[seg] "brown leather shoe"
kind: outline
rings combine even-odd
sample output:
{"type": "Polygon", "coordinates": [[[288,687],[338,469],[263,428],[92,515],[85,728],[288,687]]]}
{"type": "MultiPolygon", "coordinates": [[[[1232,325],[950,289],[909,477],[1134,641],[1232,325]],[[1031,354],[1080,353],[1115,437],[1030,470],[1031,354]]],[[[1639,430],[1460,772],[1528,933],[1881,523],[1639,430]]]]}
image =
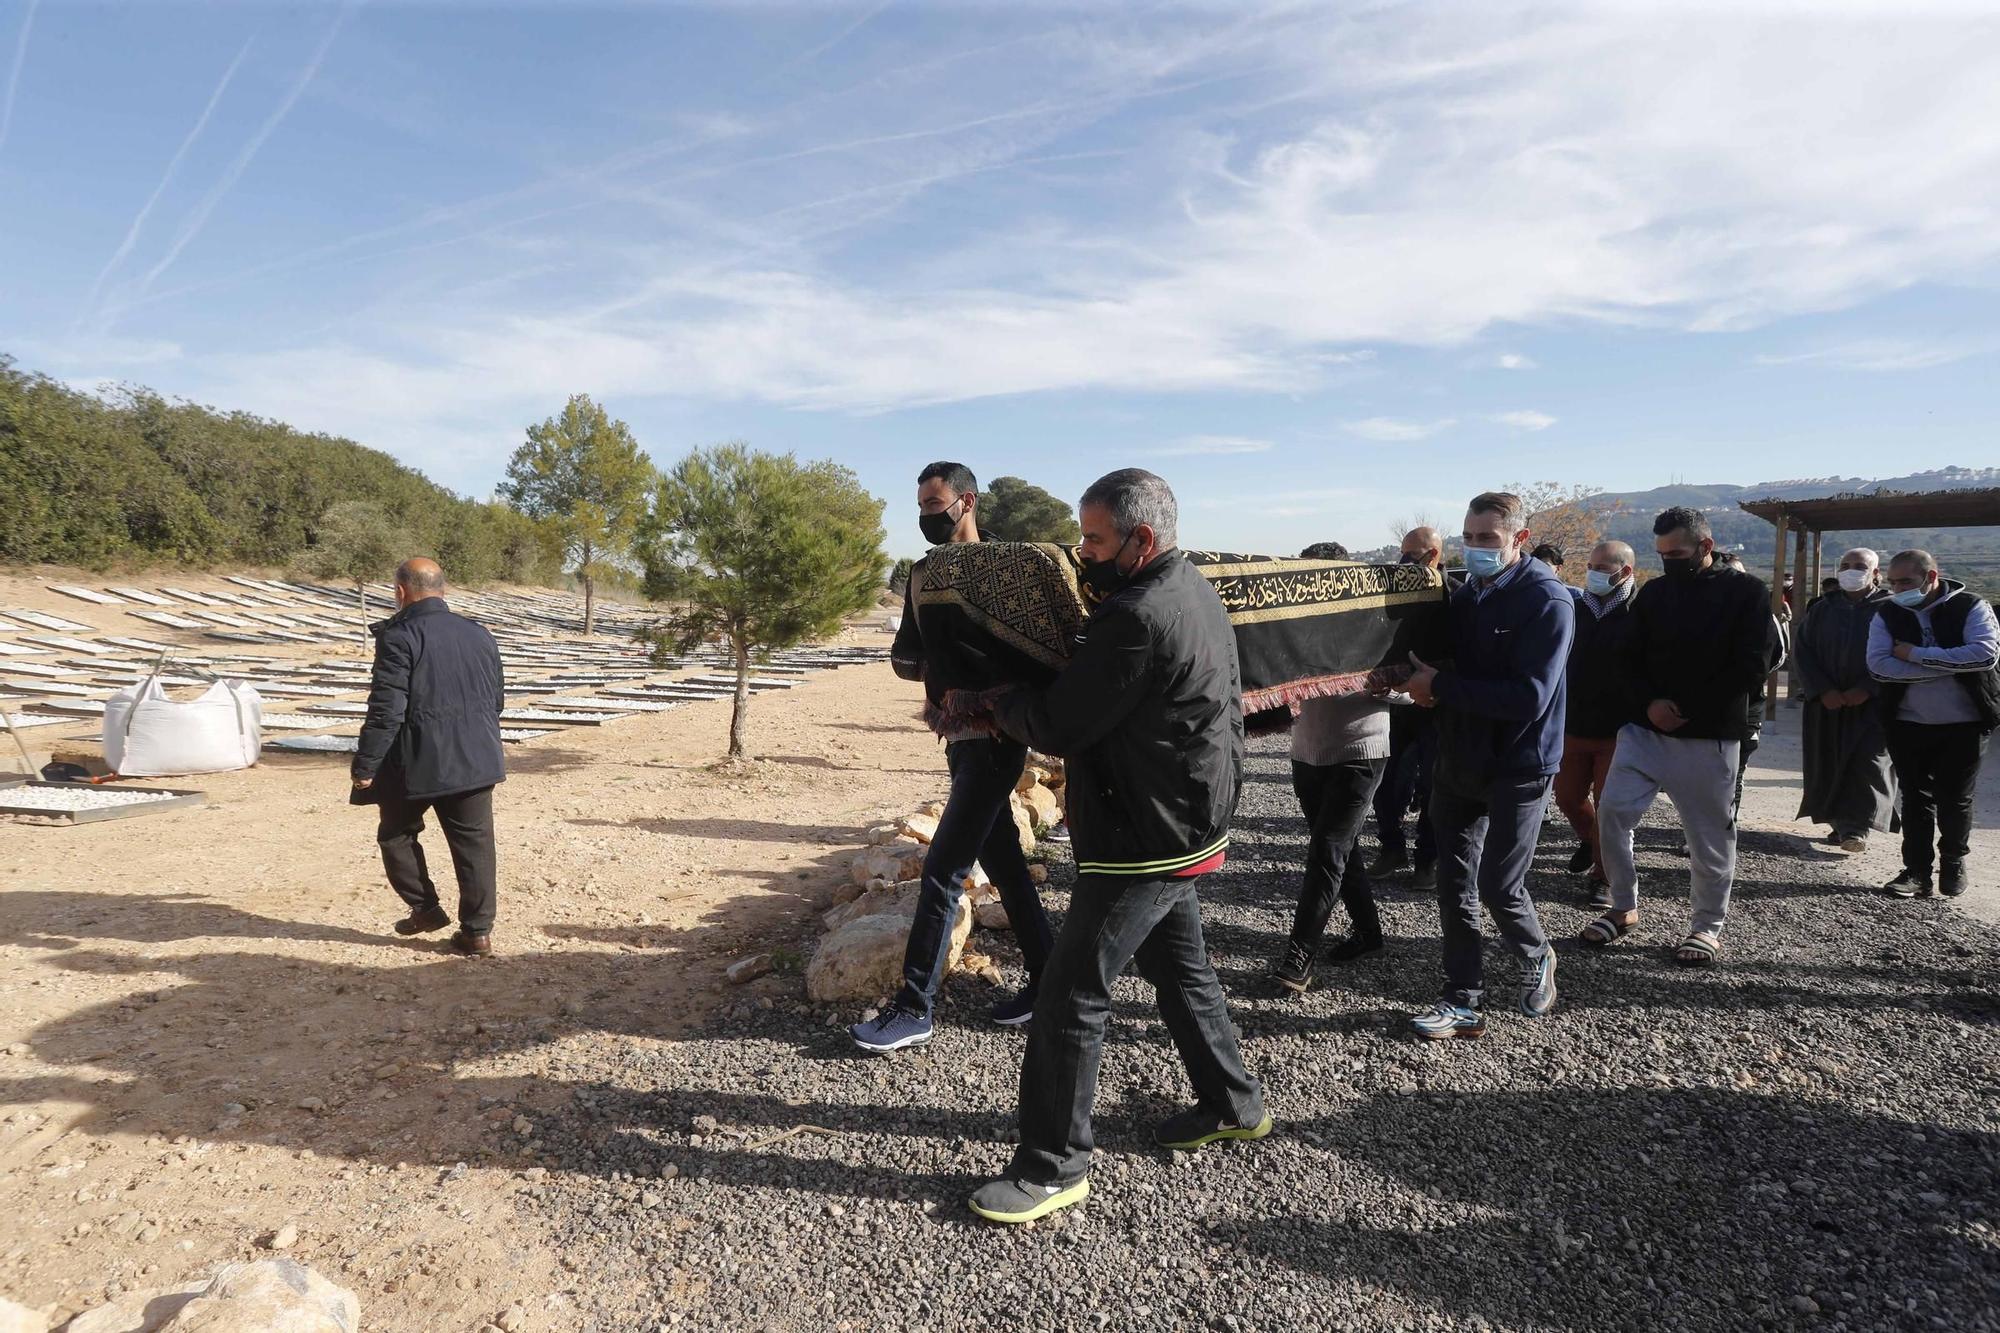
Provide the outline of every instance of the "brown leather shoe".
{"type": "Polygon", "coordinates": [[[453,951],[467,956],[486,957],[491,955],[490,933],[471,933],[461,928],[453,933],[448,942],[449,948],[453,951]]]}
{"type": "Polygon", "coordinates": [[[396,934],[407,936],[430,932],[452,925],[452,919],[440,905],[434,905],[428,908],[416,911],[394,923],[396,934]]]}

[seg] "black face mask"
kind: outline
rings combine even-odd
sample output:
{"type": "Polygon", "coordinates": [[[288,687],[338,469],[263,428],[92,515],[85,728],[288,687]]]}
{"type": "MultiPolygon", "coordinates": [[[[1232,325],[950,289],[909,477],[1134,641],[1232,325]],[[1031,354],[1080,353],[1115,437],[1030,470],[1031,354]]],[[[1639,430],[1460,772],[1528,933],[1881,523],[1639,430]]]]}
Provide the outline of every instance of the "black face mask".
{"type": "Polygon", "coordinates": [[[926,541],[935,546],[948,542],[960,519],[952,515],[952,509],[962,507],[962,499],[938,513],[920,514],[919,522],[920,529],[926,541]]]}
{"type": "Polygon", "coordinates": [[[1112,557],[1103,561],[1084,561],[1078,574],[1081,581],[1101,602],[1120,590],[1130,580],[1131,574],[1119,572],[1117,562],[1131,540],[1129,534],[1112,557]]]}
{"type": "Polygon", "coordinates": [[[1698,561],[1694,558],[1680,558],[1662,557],[1661,561],[1664,574],[1668,577],[1677,579],[1692,578],[1698,571],[1698,561]]]}

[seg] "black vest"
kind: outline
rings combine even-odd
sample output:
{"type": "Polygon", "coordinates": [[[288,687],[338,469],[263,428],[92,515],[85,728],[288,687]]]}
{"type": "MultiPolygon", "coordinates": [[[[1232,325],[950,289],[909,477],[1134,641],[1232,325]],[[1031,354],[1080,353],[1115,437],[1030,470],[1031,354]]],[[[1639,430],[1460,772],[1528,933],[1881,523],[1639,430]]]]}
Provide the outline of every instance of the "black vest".
{"type": "MultiPolygon", "coordinates": [[[[1970,593],[1950,596],[1933,605],[1929,613],[1932,632],[1940,649],[1964,646],[1966,622],[1979,599],[1970,593]]],[[[2000,663],[1985,672],[1960,672],[1954,677],[1970,695],[1979,719],[1980,731],[1990,732],[2000,727],[2000,663]]],[[[1921,646],[1923,639],[1922,629],[1915,612],[1889,601],[1878,612],[1892,640],[1921,646]]],[[[1894,721],[1908,688],[1908,682],[1879,682],[1878,697],[1886,719],[1894,721]]]]}

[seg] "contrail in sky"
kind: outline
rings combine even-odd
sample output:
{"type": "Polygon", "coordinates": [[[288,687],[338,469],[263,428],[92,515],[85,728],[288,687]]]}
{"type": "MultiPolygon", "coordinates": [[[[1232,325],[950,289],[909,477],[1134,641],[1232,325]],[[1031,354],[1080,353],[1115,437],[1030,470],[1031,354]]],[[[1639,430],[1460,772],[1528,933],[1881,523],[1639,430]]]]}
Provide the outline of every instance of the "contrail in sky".
{"type": "Polygon", "coordinates": [[[122,242],[98,275],[85,306],[85,315],[94,310],[105,283],[133,249],[149,216],[190,150],[202,133],[253,43],[253,39],[247,41],[223,74],[194,125],[170,160],[159,182],[130,224],[122,242]]]}
{"type": "Polygon", "coordinates": [[[0,102],[0,148],[4,148],[8,136],[32,27],[39,0],[29,0],[25,7],[16,49],[4,97],[0,102]]]}
{"type": "Polygon", "coordinates": [[[199,202],[184,223],[165,256],[146,273],[138,290],[143,295],[197,236],[216,207],[235,185],[265,142],[284,120],[318,72],[346,18],[348,11],[344,6],[283,100],[247,143],[219,180],[199,202]]]}

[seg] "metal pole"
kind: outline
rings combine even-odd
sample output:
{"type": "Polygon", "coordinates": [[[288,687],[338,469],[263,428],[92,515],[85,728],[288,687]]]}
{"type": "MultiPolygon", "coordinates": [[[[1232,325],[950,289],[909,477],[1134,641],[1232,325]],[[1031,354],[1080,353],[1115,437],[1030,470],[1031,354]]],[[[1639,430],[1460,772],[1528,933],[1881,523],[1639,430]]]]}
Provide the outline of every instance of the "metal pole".
{"type": "MultiPolygon", "coordinates": [[[[1785,572],[1786,554],[1787,517],[1781,513],[1774,521],[1776,535],[1773,574],[1771,586],[1772,615],[1778,615],[1783,607],[1783,581],[1785,572]]],[[[1772,672],[1766,682],[1764,715],[1766,720],[1776,719],[1777,674],[1772,672]]]]}

